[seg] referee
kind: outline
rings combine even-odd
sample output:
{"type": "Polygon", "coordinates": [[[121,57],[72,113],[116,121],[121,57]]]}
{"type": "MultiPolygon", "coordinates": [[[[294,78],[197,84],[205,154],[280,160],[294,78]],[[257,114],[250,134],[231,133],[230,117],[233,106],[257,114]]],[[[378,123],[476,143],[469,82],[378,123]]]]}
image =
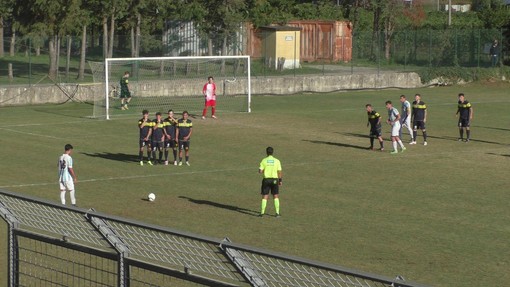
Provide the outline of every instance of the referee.
{"type": "Polygon", "coordinates": [[[282,185],[282,169],[280,161],[273,156],[274,151],[272,147],[267,147],[266,150],[267,157],[266,157],[260,162],[259,171],[260,174],[263,174],[263,178],[261,186],[262,201],[261,206],[261,212],[259,216],[260,218],[265,214],[265,210],[267,205],[267,201],[269,197],[269,190],[273,196],[275,209],[276,213],[276,217],[280,217],[280,213],[279,194],[279,186],[282,185]]]}

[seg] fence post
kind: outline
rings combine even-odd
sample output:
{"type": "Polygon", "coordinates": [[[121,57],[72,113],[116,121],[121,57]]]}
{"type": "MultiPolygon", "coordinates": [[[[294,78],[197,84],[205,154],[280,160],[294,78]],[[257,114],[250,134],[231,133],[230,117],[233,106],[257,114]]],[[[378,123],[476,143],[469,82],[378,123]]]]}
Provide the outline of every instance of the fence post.
{"type": "Polygon", "coordinates": [[[428,53],[429,63],[429,68],[431,68],[432,67],[431,56],[432,39],[431,34],[431,28],[428,29],[429,45],[428,53]]]}

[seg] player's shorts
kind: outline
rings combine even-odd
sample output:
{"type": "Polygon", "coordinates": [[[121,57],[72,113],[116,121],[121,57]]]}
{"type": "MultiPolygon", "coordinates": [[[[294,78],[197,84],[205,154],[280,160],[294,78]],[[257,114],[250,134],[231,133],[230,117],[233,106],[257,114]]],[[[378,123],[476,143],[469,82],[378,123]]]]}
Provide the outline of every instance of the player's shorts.
{"type": "Polygon", "coordinates": [[[74,190],[74,181],[70,180],[71,181],[61,181],[59,182],[60,188],[61,191],[68,190],[66,191],[70,191],[74,190]]]}
{"type": "Polygon", "coordinates": [[[122,90],[121,88],[120,97],[121,98],[131,98],[131,92],[128,90],[122,90]]]}
{"type": "Polygon", "coordinates": [[[164,142],[162,141],[153,141],[151,146],[153,151],[155,151],[155,150],[164,148],[164,142]]]}
{"type": "Polygon", "coordinates": [[[178,145],[176,141],[172,139],[173,140],[165,140],[164,145],[165,148],[171,148],[173,149],[178,147],[178,145]]]}
{"type": "Polygon", "coordinates": [[[406,126],[407,127],[411,127],[411,119],[408,115],[405,120],[402,120],[401,118],[401,125],[402,127],[406,126]]]}
{"type": "Polygon", "coordinates": [[[147,141],[143,139],[140,139],[139,142],[139,147],[141,148],[146,147],[144,146],[150,147],[150,142],[148,139],[147,141]]]}
{"type": "Polygon", "coordinates": [[[396,123],[395,121],[391,128],[391,136],[394,137],[398,137],[400,134],[401,125],[400,122],[396,121],[396,123]]]}
{"type": "Polygon", "coordinates": [[[261,194],[264,195],[268,195],[270,190],[272,195],[276,195],[279,194],[279,187],[278,178],[266,178],[262,180],[261,189],[261,194]]]}
{"type": "Polygon", "coordinates": [[[382,136],[382,128],[380,127],[376,127],[378,128],[371,128],[369,135],[369,136],[373,138],[377,138],[382,136]]]}
{"type": "Polygon", "coordinates": [[[426,129],[425,124],[425,122],[423,121],[414,121],[413,124],[414,130],[415,130],[419,129],[424,130],[426,129]]]}
{"type": "Polygon", "coordinates": [[[206,100],[205,102],[205,106],[208,107],[212,107],[216,106],[216,100],[206,100]]]}
{"type": "Polygon", "coordinates": [[[470,127],[470,120],[468,119],[464,119],[460,118],[458,124],[458,125],[460,128],[465,127],[465,128],[470,127]]]}
{"type": "Polygon", "coordinates": [[[179,150],[189,150],[190,145],[190,141],[189,140],[185,141],[183,140],[179,140],[179,150]]]}

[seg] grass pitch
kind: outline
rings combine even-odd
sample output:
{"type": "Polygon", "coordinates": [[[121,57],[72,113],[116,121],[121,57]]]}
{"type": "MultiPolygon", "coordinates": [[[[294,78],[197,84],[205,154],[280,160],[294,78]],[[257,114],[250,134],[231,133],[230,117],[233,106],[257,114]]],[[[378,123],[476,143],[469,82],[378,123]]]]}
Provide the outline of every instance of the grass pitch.
{"type": "MultiPolygon", "coordinates": [[[[401,275],[410,280],[435,286],[505,286],[510,280],[510,260],[507,244],[510,233],[508,178],[510,170],[509,85],[487,84],[410,90],[367,91],[253,98],[253,113],[218,113],[218,121],[195,119],[190,155],[191,166],[139,166],[137,158],[138,138],[137,117],[128,116],[106,121],[86,119],[92,113],[92,105],[76,104],[0,108],[0,134],[2,166],[0,188],[59,201],[56,173],[56,161],[66,143],[74,144],[75,169],[79,181],[76,186],[78,206],[190,232],[220,238],[227,237],[236,242],[388,276],[401,275]],[[416,147],[408,145],[405,153],[390,156],[389,126],[383,126],[386,152],[368,151],[365,104],[370,102],[386,119],[385,100],[391,100],[399,107],[398,96],[405,93],[411,101],[418,91],[428,106],[428,146],[424,146],[420,131],[416,147]],[[275,147],[275,156],[282,161],[284,178],[281,194],[281,219],[270,216],[258,218],[260,202],[258,165],[268,145],[275,147]],[[457,142],[456,95],[463,91],[474,108],[471,143],[457,142]],[[154,202],[143,201],[151,191],[158,196],[154,202]]],[[[275,214],[271,200],[268,205],[268,213],[275,214]]],[[[5,278],[5,270],[1,270],[0,277],[5,278]]],[[[3,234],[6,224],[0,224],[3,234]]],[[[5,259],[5,247],[0,252],[5,259]]],[[[406,144],[410,136],[404,135],[406,144]]]]}

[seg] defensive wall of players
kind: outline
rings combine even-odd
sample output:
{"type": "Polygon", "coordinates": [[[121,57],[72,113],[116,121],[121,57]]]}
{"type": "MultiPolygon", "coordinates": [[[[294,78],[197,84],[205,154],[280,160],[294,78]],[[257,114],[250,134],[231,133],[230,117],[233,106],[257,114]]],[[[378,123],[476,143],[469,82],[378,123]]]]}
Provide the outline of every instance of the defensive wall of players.
{"type": "MultiPolygon", "coordinates": [[[[330,92],[344,90],[394,88],[416,88],[422,86],[420,76],[415,73],[382,72],[369,74],[371,73],[340,75],[312,75],[277,77],[251,77],[251,89],[252,95],[283,95],[306,92],[330,92]]],[[[0,106],[36,104],[55,103],[60,103],[68,101],[93,101],[95,97],[104,95],[104,86],[99,83],[95,84],[82,84],[61,83],[56,84],[25,86],[6,86],[0,87],[0,106]]],[[[139,84],[135,90],[135,97],[166,95],[187,96],[200,94],[202,83],[192,79],[188,81],[180,79],[177,85],[169,80],[163,80],[145,81],[139,84]]],[[[247,79],[241,79],[224,82],[221,77],[217,76],[222,87],[229,90],[227,94],[246,94],[247,86],[247,79]]]]}

